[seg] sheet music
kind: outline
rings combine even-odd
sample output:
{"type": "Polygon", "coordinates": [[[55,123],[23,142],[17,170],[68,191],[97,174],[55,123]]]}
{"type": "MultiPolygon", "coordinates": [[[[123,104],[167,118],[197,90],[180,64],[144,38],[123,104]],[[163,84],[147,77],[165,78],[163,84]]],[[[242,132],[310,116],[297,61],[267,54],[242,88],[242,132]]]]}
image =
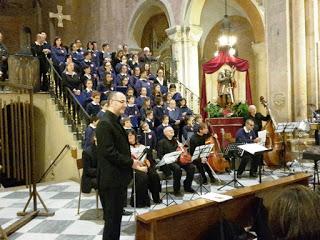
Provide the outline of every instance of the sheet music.
{"type": "Polygon", "coordinates": [[[165,154],[161,160],[157,165],[157,167],[164,166],[162,165],[170,164],[176,162],[178,158],[182,152],[183,151],[176,151],[169,153],[165,154]]]}
{"type": "Polygon", "coordinates": [[[239,145],[240,146],[237,146],[245,151],[249,152],[250,154],[254,154],[258,152],[262,152],[268,150],[267,148],[259,144],[253,143],[249,144],[239,145]]]}
{"type": "Polygon", "coordinates": [[[267,131],[265,130],[261,131],[258,132],[258,137],[260,140],[260,144],[264,146],[265,146],[266,140],[267,131]]]}
{"type": "Polygon", "coordinates": [[[222,194],[211,192],[208,193],[201,196],[201,198],[202,198],[215,201],[216,202],[223,202],[229,200],[233,198],[232,196],[222,194]]]}
{"type": "Polygon", "coordinates": [[[197,146],[194,152],[191,160],[193,160],[191,161],[198,159],[196,158],[200,158],[207,157],[214,145],[215,144],[209,144],[205,145],[197,146]],[[200,157],[199,155],[200,153],[200,157]],[[207,150],[204,150],[205,149],[207,150]]]}
{"type": "Polygon", "coordinates": [[[275,128],[275,133],[282,133],[286,127],[287,126],[287,122],[282,122],[284,123],[278,123],[276,129],[275,128]]]}
{"type": "MultiPolygon", "coordinates": [[[[138,159],[140,157],[146,147],[147,146],[141,145],[138,147],[133,147],[131,146],[130,148],[131,154],[135,155],[138,159]]],[[[140,160],[140,161],[144,161],[146,159],[146,155],[148,154],[144,154],[144,155],[140,160]]]]}

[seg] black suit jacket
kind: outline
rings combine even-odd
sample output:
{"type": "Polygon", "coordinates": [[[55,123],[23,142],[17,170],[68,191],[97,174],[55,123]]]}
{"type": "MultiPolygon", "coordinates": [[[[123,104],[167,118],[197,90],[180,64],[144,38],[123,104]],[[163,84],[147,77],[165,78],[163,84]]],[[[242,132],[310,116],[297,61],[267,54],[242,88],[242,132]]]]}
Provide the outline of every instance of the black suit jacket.
{"type": "Polygon", "coordinates": [[[97,172],[98,188],[100,192],[107,188],[124,187],[128,185],[132,178],[132,167],[133,161],[131,158],[130,147],[127,136],[126,132],[120,124],[119,119],[116,115],[111,112],[107,110],[97,126],[96,130],[97,144],[97,149],[98,167],[97,172]]]}

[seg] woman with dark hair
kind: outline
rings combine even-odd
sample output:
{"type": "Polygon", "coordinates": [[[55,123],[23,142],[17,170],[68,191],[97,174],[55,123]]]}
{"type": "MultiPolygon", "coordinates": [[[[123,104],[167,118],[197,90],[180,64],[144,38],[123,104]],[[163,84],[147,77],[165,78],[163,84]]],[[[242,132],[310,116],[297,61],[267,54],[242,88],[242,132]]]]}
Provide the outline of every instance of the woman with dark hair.
{"type": "Polygon", "coordinates": [[[151,98],[153,104],[155,103],[155,99],[159,97],[162,98],[163,96],[161,90],[161,85],[159,84],[154,84],[153,87],[151,98]]]}
{"type": "MultiPolygon", "coordinates": [[[[150,198],[148,192],[148,188],[152,194],[153,202],[156,203],[161,203],[160,194],[161,190],[160,179],[155,169],[155,163],[153,159],[151,150],[147,149],[146,156],[143,154],[146,148],[146,147],[138,142],[137,133],[133,130],[128,131],[128,140],[130,145],[131,155],[133,159],[138,159],[145,162],[145,165],[149,168],[147,173],[141,171],[135,170],[136,200],[136,207],[140,208],[143,207],[150,207],[150,198]]],[[[130,202],[132,207],[134,204],[134,195],[133,197],[134,189],[134,184],[133,186],[132,193],[130,202]]]]}
{"type": "Polygon", "coordinates": [[[157,71],[157,76],[155,81],[153,82],[159,84],[160,84],[161,88],[161,92],[162,94],[166,94],[168,92],[167,81],[164,76],[164,70],[163,68],[159,68],[157,71]]]}
{"type": "Polygon", "coordinates": [[[93,52],[93,48],[94,48],[92,41],[88,41],[87,44],[87,51],[93,52]]]}
{"type": "Polygon", "coordinates": [[[274,200],[269,211],[269,226],[275,240],[301,240],[305,239],[316,240],[320,239],[320,197],[318,193],[314,192],[308,187],[301,185],[296,185],[284,188],[274,200]]]}
{"type": "MultiPolygon", "coordinates": [[[[61,38],[60,37],[56,37],[54,40],[53,45],[51,49],[51,53],[53,65],[55,69],[59,75],[61,77],[66,65],[65,63],[66,61],[67,56],[67,52],[65,48],[63,47],[61,38]]],[[[56,90],[57,92],[58,86],[61,94],[62,88],[62,87],[60,79],[55,73],[56,90]]]]}

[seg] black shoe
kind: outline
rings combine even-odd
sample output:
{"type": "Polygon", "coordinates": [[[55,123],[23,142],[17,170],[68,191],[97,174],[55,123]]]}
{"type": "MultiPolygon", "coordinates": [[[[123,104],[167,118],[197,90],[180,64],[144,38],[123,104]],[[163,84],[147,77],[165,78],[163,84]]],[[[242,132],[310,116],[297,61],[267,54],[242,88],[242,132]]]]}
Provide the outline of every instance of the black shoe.
{"type": "Polygon", "coordinates": [[[190,187],[191,188],[185,188],[184,191],[188,193],[195,193],[195,190],[194,189],[190,187]]]}
{"type": "Polygon", "coordinates": [[[257,173],[250,173],[250,177],[253,178],[257,178],[258,177],[257,173]]]}
{"type": "Polygon", "coordinates": [[[208,184],[207,178],[202,178],[202,184],[204,185],[208,184]]]}
{"type": "Polygon", "coordinates": [[[162,199],[156,199],[158,200],[154,200],[152,201],[156,204],[161,204],[162,203],[162,199]]]}
{"type": "Polygon", "coordinates": [[[183,196],[181,192],[179,191],[174,191],[173,195],[176,197],[182,197],[183,196]]]}
{"type": "Polygon", "coordinates": [[[122,215],[125,216],[129,216],[133,214],[133,213],[129,211],[123,210],[122,215]]]}
{"type": "Polygon", "coordinates": [[[242,174],[237,174],[237,178],[241,179],[242,178],[242,174]]]}
{"type": "Polygon", "coordinates": [[[210,178],[210,183],[213,184],[217,181],[216,180],[213,176],[213,178],[210,178]]]}

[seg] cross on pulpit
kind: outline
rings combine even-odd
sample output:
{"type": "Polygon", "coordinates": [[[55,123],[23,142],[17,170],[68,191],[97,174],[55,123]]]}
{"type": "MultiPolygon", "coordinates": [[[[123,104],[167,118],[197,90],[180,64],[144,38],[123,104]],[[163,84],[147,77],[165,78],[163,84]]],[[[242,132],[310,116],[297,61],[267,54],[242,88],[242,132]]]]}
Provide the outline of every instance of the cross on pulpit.
{"type": "Polygon", "coordinates": [[[49,17],[52,18],[57,18],[58,20],[58,27],[63,27],[63,20],[69,20],[69,21],[71,20],[71,16],[69,15],[63,15],[62,11],[63,7],[64,6],[58,5],[57,6],[58,13],[55,13],[49,12],[49,17]]]}

